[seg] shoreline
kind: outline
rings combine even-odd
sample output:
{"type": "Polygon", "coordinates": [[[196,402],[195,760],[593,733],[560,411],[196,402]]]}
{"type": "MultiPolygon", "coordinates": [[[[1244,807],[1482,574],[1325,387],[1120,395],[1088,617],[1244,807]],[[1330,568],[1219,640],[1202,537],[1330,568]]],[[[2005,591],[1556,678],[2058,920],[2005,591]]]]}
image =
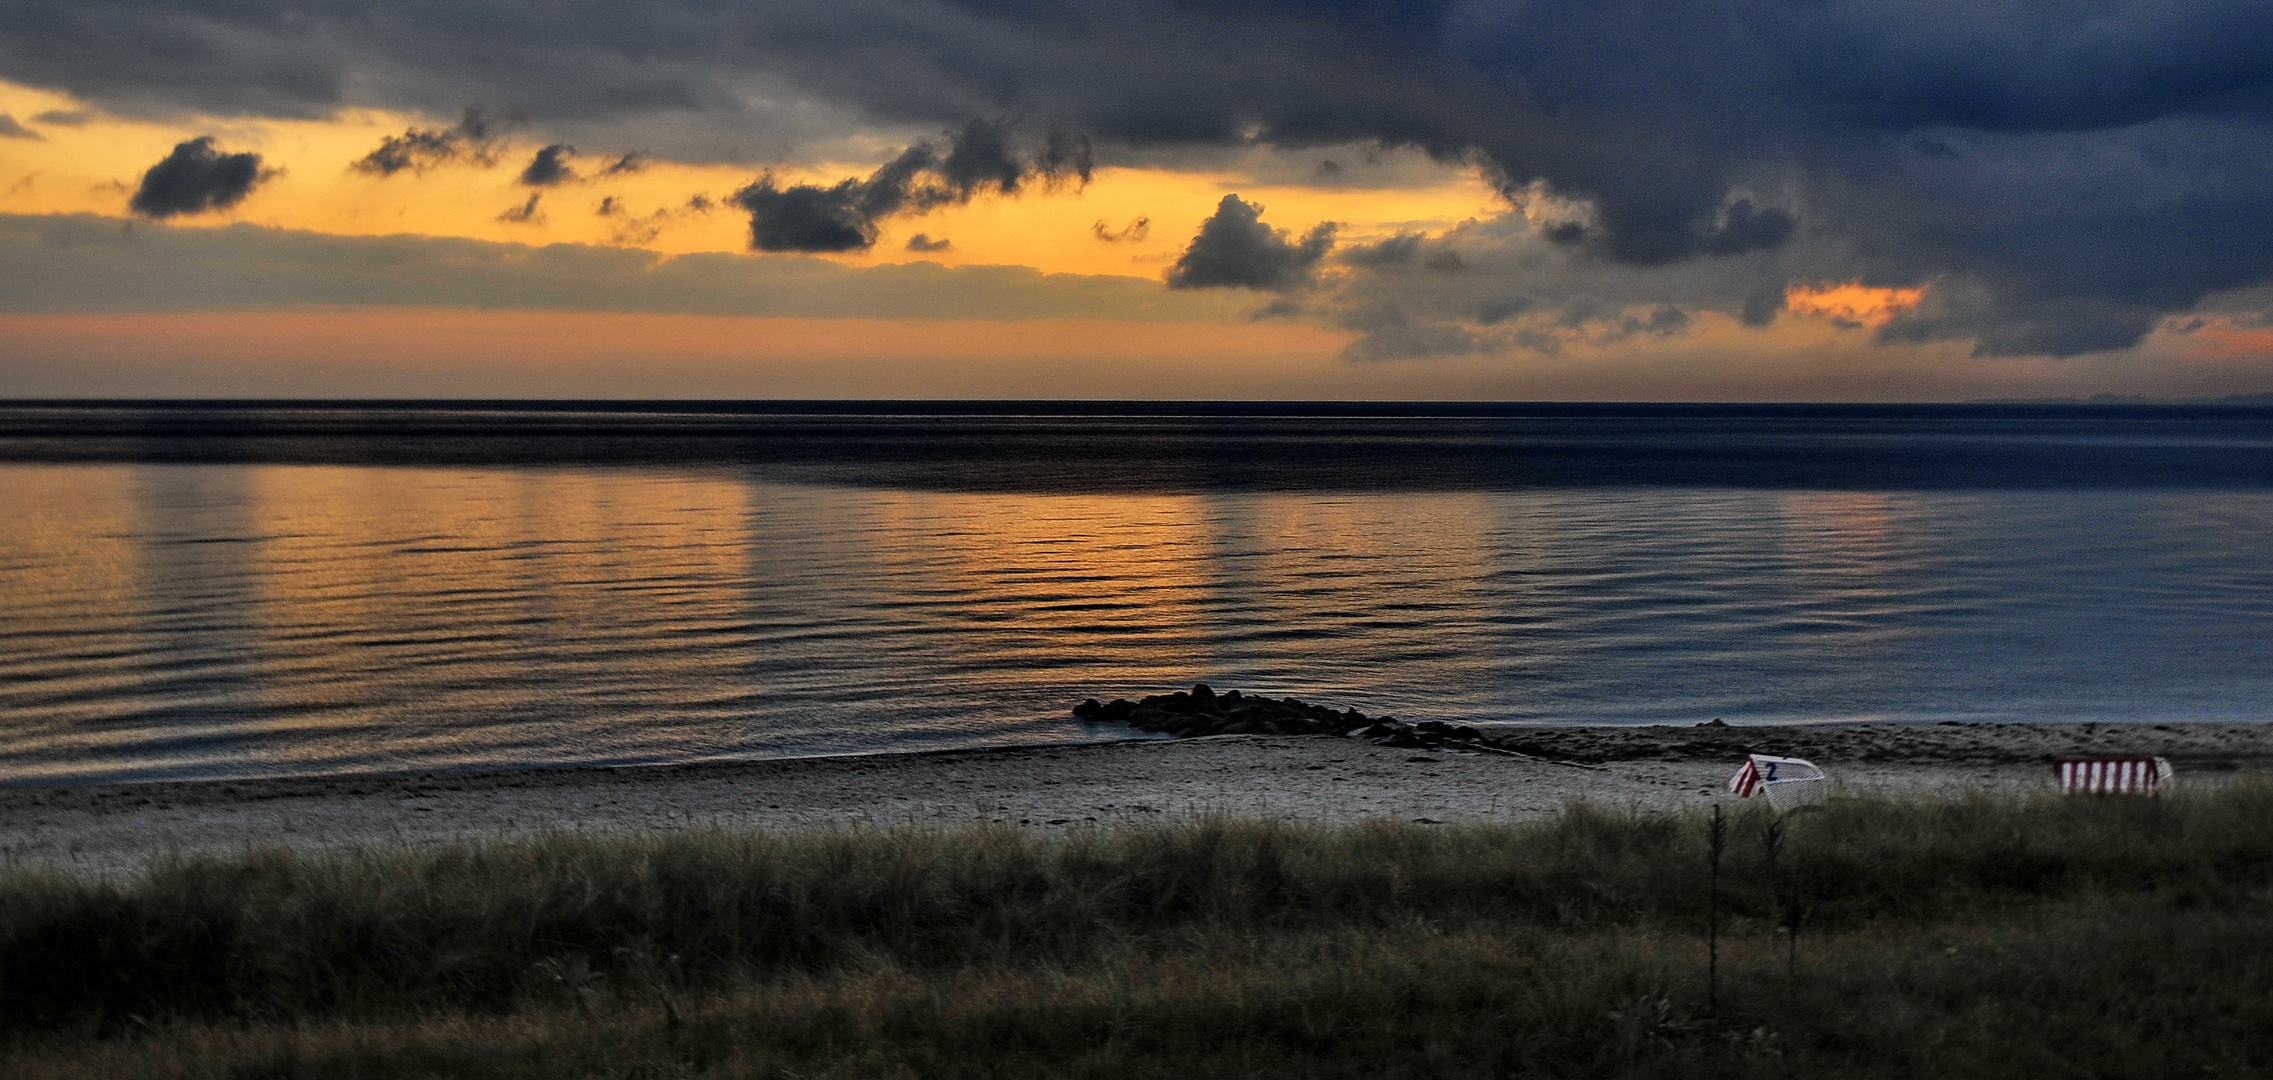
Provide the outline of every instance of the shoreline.
{"type": "Polygon", "coordinates": [[[1518,754],[1388,747],[1337,736],[1236,735],[729,762],[0,788],[0,861],[107,875],[133,871],[152,856],[279,844],[309,849],[350,844],[421,844],[576,829],[889,827],[997,823],[1047,829],[1123,825],[1208,812],[1315,822],[1389,817],[1433,823],[1553,813],[1575,800],[1667,810],[1727,797],[1723,786],[1748,751],[1810,758],[1849,791],[2050,788],[2052,758],[2076,754],[2157,754],[2173,761],[2181,783],[2273,768],[2273,724],[2183,723],[1985,724],[1639,727],[1497,727],[1485,731],[1491,742],[1518,754]]]}

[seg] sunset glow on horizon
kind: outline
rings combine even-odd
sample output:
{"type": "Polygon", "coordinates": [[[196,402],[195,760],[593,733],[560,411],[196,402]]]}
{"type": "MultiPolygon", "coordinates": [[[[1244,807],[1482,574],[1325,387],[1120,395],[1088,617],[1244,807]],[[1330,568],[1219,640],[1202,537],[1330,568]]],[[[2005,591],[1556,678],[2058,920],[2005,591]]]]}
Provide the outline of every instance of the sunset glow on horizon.
{"type": "MultiPolygon", "coordinates": [[[[491,375],[454,387],[420,356],[469,350],[468,371],[527,367],[556,337],[469,336],[455,309],[654,316],[637,342],[609,330],[565,361],[583,393],[638,395],[655,389],[638,365],[718,374],[669,380],[705,394],[1076,393],[1217,397],[1332,392],[1389,397],[1516,393],[1608,397],[1850,395],[1873,400],[1961,399],[1975,394],[2213,396],[2273,391],[2273,342],[2254,331],[2273,306],[2248,225],[2229,226],[2217,248],[2170,249],[2191,231],[2079,249],[2063,214],[2112,223],[2088,178],[2017,165],[2022,148],[1930,116],[1900,152],[1807,162],[1764,148],[1715,165],[1724,179],[1694,184],[1508,98],[1483,107],[1499,127],[1457,117],[1375,115],[1337,98],[1345,119],[1312,124],[1272,87],[1223,85],[1226,100],[1166,104],[1156,128],[1118,115],[1075,76],[1036,76],[1058,96],[915,111],[885,107],[794,62],[751,57],[733,105],[700,75],[679,98],[549,109],[498,71],[458,71],[500,91],[427,94],[341,66],[331,96],[304,100],[262,71],[71,77],[0,65],[0,317],[72,316],[0,340],[0,395],[130,396],[185,392],[185,365],[289,367],[300,393],[397,384],[440,395],[494,390],[491,375]],[[766,335],[758,353],[819,368],[850,353],[897,356],[923,375],[748,378],[749,348],[706,317],[806,320],[805,330],[766,335]],[[1143,333],[1086,338],[1061,360],[1095,370],[1019,382],[1017,356],[1038,355],[1008,323],[1060,320],[1145,324],[1143,333]],[[146,316],[208,319],[157,349],[146,316]],[[1650,382],[1673,353],[1710,367],[1650,382]],[[65,338],[91,361],[74,374],[55,366],[65,338]],[[625,376],[595,375],[593,352],[607,351],[625,376]],[[1192,374],[1198,356],[1220,358],[1216,375],[1192,374]],[[395,375],[332,381],[343,368],[395,375]]],[[[1562,91],[1575,107],[1647,142],[1651,110],[1587,96],[1574,81],[1562,91]]],[[[2192,211],[2261,222],[2253,189],[2227,186],[2231,199],[2192,211]]],[[[397,75],[428,61],[407,56],[369,62],[397,75]]]]}

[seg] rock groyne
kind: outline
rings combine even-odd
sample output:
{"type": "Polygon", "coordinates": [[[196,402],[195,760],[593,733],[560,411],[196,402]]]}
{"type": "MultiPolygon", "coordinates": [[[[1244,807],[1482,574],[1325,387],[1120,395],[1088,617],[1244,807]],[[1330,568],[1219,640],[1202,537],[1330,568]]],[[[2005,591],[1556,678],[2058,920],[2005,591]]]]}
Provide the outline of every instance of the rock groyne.
{"type": "Polygon", "coordinates": [[[1481,734],[1471,727],[1428,721],[1408,724],[1391,717],[1371,718],[1353,708],[1339,711],[1291,698],[1277,699],[1233,690],[1218,694],[1203,682],[1186,691],[1148,696],[1134,702],[1119,698],[1102,704],[1093,697],[1072,708],[1073,715],[1089,721],[1124,722],[1138,729],[1181,737],[1224,735],[1341,735],[1393,747],[1426,748],[1481,744],[1481,734]]]}

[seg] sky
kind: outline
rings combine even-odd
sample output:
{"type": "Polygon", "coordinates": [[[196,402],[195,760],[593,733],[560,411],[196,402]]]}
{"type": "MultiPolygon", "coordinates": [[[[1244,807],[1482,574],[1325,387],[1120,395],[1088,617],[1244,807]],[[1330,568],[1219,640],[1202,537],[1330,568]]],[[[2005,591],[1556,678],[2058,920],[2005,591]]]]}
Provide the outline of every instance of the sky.
{"type": "Polygon", "coordinates": [[[517,0],[0,0],[0,397],[1083,398],[1922,401],[2091,397],[2210,398],[2273,393],[2273,6],[2251,0],[1758,0],[1625,2],[1160,0],[686,0],[565,6],[517,0]]]}

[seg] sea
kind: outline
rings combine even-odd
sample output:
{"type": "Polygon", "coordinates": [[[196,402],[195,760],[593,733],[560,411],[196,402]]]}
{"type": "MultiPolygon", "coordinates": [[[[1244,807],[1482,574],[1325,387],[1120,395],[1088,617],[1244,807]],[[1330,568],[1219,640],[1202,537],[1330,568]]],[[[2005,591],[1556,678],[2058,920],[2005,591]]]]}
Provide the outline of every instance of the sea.
{"type": "Polygon", "coordinates": [[[1073,718],[1075,703],[1208,684],[1397,716],[1502,725],[2258,721],[2273,719],[2273,407],[2203,405],[1764,406],[1234,403],[0,402],[0,785],[695,762],[1132,739],[1131,730],[1073,718]]]}

